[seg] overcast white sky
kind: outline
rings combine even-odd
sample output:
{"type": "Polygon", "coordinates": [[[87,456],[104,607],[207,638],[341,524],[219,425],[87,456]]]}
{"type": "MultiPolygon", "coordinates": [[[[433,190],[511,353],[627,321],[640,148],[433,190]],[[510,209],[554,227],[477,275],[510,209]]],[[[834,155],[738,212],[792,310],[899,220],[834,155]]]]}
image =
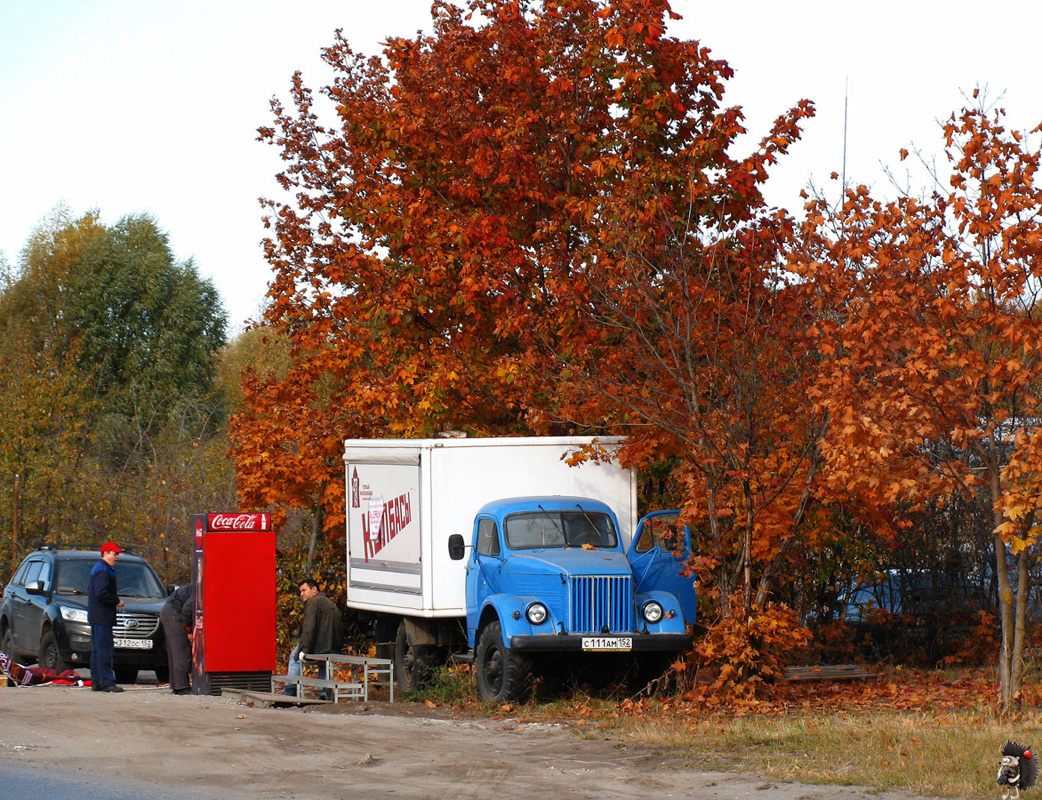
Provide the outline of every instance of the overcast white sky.
{"type": "MultiPolygon", "coordinates": [[[[256,141],[256,127],[270,123],[270,96],[286,97],[291,73],[299,67],[314,90],[328,80],[318,53],[341,27],[357,51],[376,54],[384,37],[430,30],[430,0],[167,0],[0,0],[0,249],[13,264],[34,226],[60,201],[78,215],[97,208],[107,224],[128,213],[150,212],[169,235],[176,259],[192,258],[202,275],[214,279],[235,328],[259,312],[269,273],[258,243],[263,235],[257,197],[275,194],[276,153],[256,141]]],[[[996,0],[987,5],[961,0],[876,0],[866,4],[824,0],[674,0],[673,8],[685,18],[669,28],[674,36],[698,39],[737,71],[724,101],[743,106],[757,140],[775,116],[804,96],[816,102],[819,114],[770,184],[769,201],[796,210],[799,190],[811,179],[836,194],[828,174],[842,170],[844,93],[848,86],[847,177],[887,189],[879,164],[897,165],[897,151],[912,144],[931,154],[942,151],[937,123],[963,104],[963,94],[979,84],[1004,97],[1011,125],[1027,130],[1042,121],[1042,91],[1037,83],[1042,4],[1037,0],[996,0]]]]}

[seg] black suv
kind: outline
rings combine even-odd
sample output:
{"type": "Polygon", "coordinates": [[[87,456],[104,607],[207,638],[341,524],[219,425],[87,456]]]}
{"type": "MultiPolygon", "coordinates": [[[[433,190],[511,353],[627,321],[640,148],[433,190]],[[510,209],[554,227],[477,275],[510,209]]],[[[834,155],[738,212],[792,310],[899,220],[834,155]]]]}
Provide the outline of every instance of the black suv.
{"type": "MultiPolygon", "coordinates": [[[[0,649],[16,660],[26,662],[38,661],[40,665],[59,671],[90,667],[91,636],[87,616],[87,594],[90,572],[100,555],[96,551],[74,550],[45,545],[26,557],[5,588],[0,603],[0,649]]],[[[115,567],[119,597],[125,602],[117,611],[117,623],[114,629],[114,667],[118,683],[134,683],[139,670],[154,670],[161,682],[168,679],[165,645],[159,614],[167,592],[153,570],[143,558],[124,551],[115,567]]]]}

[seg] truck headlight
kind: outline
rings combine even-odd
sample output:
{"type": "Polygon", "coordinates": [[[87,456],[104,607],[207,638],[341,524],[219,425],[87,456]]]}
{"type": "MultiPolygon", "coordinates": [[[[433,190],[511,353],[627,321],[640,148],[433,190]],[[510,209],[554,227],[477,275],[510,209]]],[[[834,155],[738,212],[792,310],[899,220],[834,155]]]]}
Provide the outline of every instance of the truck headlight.
{"type": "Polygon", "coordinates": [[[539,602],[533,602],[526,608],[526,616],[529,622],[534,625],[542,624],[548,618],[548,612],[546,606],[539,602]]]}
{"type": "Polygon", "coordinates": [[[62,618],[70,622],[83,623],[88,623],[88,616],[86,611],[81,609],[59,606],[62,618]]]}
{"type": "Polygon", "coordinates": [[[659,622],[663,616],[663,609],[660,603],[654,600],[646,602],[642,607],[641,612],[645,621],[653,624],[659,622]]]}

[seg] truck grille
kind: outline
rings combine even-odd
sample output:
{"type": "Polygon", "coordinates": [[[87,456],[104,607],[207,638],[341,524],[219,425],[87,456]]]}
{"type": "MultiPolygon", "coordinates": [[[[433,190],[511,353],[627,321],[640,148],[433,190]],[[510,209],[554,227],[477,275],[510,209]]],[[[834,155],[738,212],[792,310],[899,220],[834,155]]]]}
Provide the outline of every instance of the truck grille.
{"type": "Polygon", "coordinates": [[[151,613],[117,612],[117,621],[113,631],[114,638],[146,639],[151,637],[158,628],[159,620],[158,615],[151,613]]]}
{"type": "Polygon", "coordinates": [[[630,632],[635,628],[632,578],[626,576],[574,576],[571,580],[570,613],[570,633],[630,632]]]}

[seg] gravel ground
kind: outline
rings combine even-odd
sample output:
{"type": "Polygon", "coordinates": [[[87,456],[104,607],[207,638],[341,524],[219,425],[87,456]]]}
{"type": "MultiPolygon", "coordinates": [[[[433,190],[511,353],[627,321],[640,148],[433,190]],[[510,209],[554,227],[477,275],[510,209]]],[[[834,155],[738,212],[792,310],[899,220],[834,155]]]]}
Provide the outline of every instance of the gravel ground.
{"type": "Polygon", "coordinates": [[[469,717],[415,703],[344,702],[336,706],[266,708],[248,705],[230,697],[174,696],[164,687],[137,685],[118,695],[54,685],[0,689],[0,759],[12,768],[40,768],[182,788],[185,794],[218,800],[284,798],[403,798],[409,800],[436,798],[554,800],[565,798],[656,800],[662,798],[796,800],[910,800],[910,796],[846,787],[779,784],[748,774],[709,773],[692,767],[676,756],[644,750],[638,745],[609,741],[573,727],[469,717]]]}

